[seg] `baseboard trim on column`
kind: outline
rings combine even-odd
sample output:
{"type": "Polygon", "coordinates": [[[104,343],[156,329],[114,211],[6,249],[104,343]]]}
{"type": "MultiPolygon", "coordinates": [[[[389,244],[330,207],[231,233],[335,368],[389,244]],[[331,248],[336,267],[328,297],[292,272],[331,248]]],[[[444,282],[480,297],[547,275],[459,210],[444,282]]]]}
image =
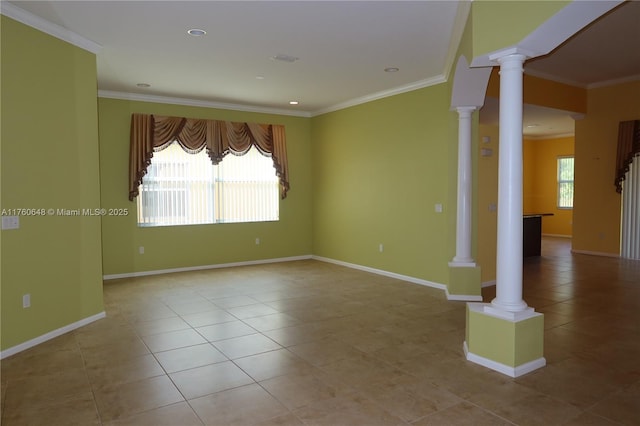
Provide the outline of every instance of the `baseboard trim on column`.
{"type": "Polygon", "coordinates": [[[469,352],[466,340],[463,344],[464,353],[467,360],[501,373],[514,378],[522,376],[545,366],[547,360],[543,357],[537,359],[515,367],[513,367],[497,362],[469,352]]]}

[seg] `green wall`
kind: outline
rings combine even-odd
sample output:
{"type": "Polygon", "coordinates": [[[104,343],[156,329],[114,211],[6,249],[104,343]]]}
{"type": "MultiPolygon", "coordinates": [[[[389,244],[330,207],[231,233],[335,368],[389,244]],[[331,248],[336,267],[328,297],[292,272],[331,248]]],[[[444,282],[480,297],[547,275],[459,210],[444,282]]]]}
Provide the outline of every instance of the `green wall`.
{"type": "Polygon", "coordinates": [[[120,217],[104,217],[102,223],[103,247],[103,269],[105,275],[127,274],[176,268],[192,267],[306,255],[312,255],[311,236],[311,209],[310,118],[274,115],[196,107],[99,98],[99,109],[101,206],[106,209],[117,208],[129,209],[129,215],[120,217]],[[280,201],[280,218],[279,222],[200,225],[142,228],[137,226],[136,203],[128,200],[129,135],[130,117],[133,112],[164,115],[276,124],[284,124],[286,129],[289,172],[291,188],[286,199],[280,201]],[[256,237],[261,239],[260,245],[255,244],[256,237]],[[144,254],[139,253],[140,246],[144,247],[144,254]]]}
{"type": "Polygon", "coordinates": [[[318,116],[312,119],[313,219],[313,253],[319,256],[441,283],[448,281],[448,262],[456,250],[451,241],[451,224],[455,225],[455,211],[450,202],[456,194],[451,194],[451,160],[456,158],[451,143],[451,125],[456,122],[455,113],[448,111],[450,89],[448,84],[441,84],[318,116]],[[443,213],[435,213],[436,203],[443,204],[443,213]],[[381,243],[385,251],[378,251],[381,243]]]}
{"type": "Polygon", "coordinates": [[[475,57],[485,55],[519,43],[547,20],[568,5],[572,1],[562,0],[547,1],[505,0],[477,0],[472,3],[473,33],[473,53],[475,57]]]}
{"type": "MultiPolygon", "coordinates": [[[[2,75],[2,126],[1,201],[3,209],[31,208],[44,209],[67,209],[98,208],[100,204],[95,55],[2,16],[1,35],[2,75]]],[[[101,269],[101,238],[99,217],[66,217],[53,214],[42,216],[20,216],[20,229],[2,231],[1,249],[2,279],[2,318],[1,349],[6,349],[103,311],[101,269]],[[31,308],[22,308],[23,294],[31,294],[31,308]]]]}

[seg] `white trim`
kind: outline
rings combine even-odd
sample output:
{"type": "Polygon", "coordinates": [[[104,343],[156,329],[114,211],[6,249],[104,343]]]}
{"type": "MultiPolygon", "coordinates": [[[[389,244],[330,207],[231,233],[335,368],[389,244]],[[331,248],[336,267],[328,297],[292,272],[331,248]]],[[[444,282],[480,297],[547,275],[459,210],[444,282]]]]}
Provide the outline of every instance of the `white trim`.
{"type": "Polygon", "coordinates": [[[13,4],[6,1],[0,1],[0,10],[1,14],[47,34],[90,52],[96,54],[102,49],[101,45],[63,27],[48,21],[22,9],[13,4]]]}
{"type": "Polygon", "coordinates": [[[469,352],[467,343],[465,340],[462,346],[467,360],[514,378],[516,378],[543,367],[546,365],[546,359],[543,357],[537,359],[515,367],[509,366],[469,352]]]}
{"type": "Polygon", "coordinates": [[[455,294],[453,295],[449,293],[448,289],[445,289],[445,293],[447,298],[447,300],[454,301],[478,302],[482,302],[483,300],[482,296],[480,295],[467,295],[455,294]]]}
{"type": "Polygon", "coordinates": [[[517,45],[497,50],[488,54],[488,59],[495,65],[501,65],[499,60],[508,56],[518,55],[522,55],[527,59],[536,57],[541,55],[542,53],[525,48],[520,45],[517,45]]]}
{"type": "Polygon", "coordinates": [[[163,96],[123,92],[103,90],[98,90],[98,97],[134,101],[149,102],[176,105],[180,105],[220,109],[227,110],[272,114],[294,116],[307,118],[312,116],[309,112],[293,111],[284,109],[227,103],[174,97],[163,96]]]}
{"type": "Polygon", "coordinates": [[[410,83],[406,85],[367,95],[347,101],[325,108],[311,112],[310,115],[312,117],[340,110],[388,97],[403,93],[412,91],[446,82],[447,80],[444,75],[439,75],[434,77],[410,83]]]}
{"type": "Polygon", "coordinates": [[[382,270],[360,265],[341,261],[324,257],[312,255],[310,259],[321,261],[359,270],[393,278],[442,290],[446,290],[446,285],[425,280],[409,276],[404,275],[382,270]]]}
{"type": "Polygon", "coordinates": [[[534,77],[556,82],[566,85],[579,88],[586,89],[588,85],[573,80],[561,78],[549,73],[542,72],[537,70],[528,68],[526,62],[525,65],[524,74],[534,77]]]}
{"type": "Polygon", "coordinates": [[[423,88],[443,83],[447,81],[444,76],[440,75],[435,77],[422,80],[398,87],[357,98],[325,108],[311,112],[307,111],[293,111],[284,109],[210,101],[164,96],[140,94],[136,93],[101,90],[98,91],[98,97],[104,98],[157,103],[212,108],[227,110],[273,114],[308,118],[366,103],[372,101],[423,88]]]}
{"type": "Polygon", "coordinates": [[[47,341],[89,324],[93,322],[106,317],[106,313],[103,311],[99,313],[75,322],[62,327],[12,347],[0,352],[0,359],[3,359],[43,343],[47,341]]]}
{"type": "Polygon", "coordinates": [[[449,268],[450,267],[459,268],[474,268],[478,265],[474,262],[461,262],[453,260],[448,263],[449,268]]]}
{"type": "Polygon", "coordinates": [[[496,280],[492,280],[484,282],[481,284],[481,288],[489,287],[494,286],[496,286],[496,280]]]}
{"type": "Polygon", "coordinates": [[[232,267],[285,262],[311,259],[312,255],[301,255],[303,256],[298,256],[247,261],[218,264],[196,266],[146,271],[116,274],[108,274],[103,276],[103,280],[108,280],[146,276],[157,275],[180,272],[184,272],[232,267]]]}
{"type": "Polygon", "coordinates": [[[636,81],[640,80],[640,75],[635,75],[614,79],[593,83],[581,83],[574,80],[564,79],[548,73],[541,72],[537,70],[528,68],[527,69],[525,64],[525,74],[567,85],[584,89],[593,89],[617,85],[636,81]]]}
{"type": "Polygon", "coordinates": [[[514,312],[505,310],[494,306],[490,304],[485,304],[483,307],[482,313],[497,318],[506,320],[512,322],[518,322],[523,321],[543,314],[536,313],[534,309],[530,307],[527,307],[523,310],[514,312]]]}
{"type": "Polygon", "coordinates": [[[455,61],[458,48],[462,39],[471,10],[471,2],[462,1],[458,3],[452,31],[447,55],[445,61],[445,66],[443,71],[443,75],[448,76],[450,75],[455,61]]]}
{"type": "Polygon", "coordinates": [[[581,254],[597,256],[610,257],[619,258],[620,256],[619,254],[600,252],[591,251],[583,250],[578,250],[572,249],[571,252],[577,254],[581,254]]]}
{"type": "Polygon", "coordinates": [[[640,80],[640,74],[631,76],[594,83],[587,84],[587,89],[592,89],[599,88],[616,85],[632,82],[640,80]]]}
{"type": "Polygon", "coordinates": [[[555,139],[562,138],[575,137],[575,132],[571,132],[567,133],[550,134],[546,135],[529,135],[523,134],[523,139],[528,140],[542,140],[555,139]]]}
{"type": "Polygon", "coordinates": [[[542,314],[537,312],[531,307],[526,307],[524,310],[515,312],[507,311],[496,307],[490,303],[469,303],[467,306],[468,310],[480,314],[490,316],[515,323],[530,319],[535,317],[542,316],[542,314]]]}

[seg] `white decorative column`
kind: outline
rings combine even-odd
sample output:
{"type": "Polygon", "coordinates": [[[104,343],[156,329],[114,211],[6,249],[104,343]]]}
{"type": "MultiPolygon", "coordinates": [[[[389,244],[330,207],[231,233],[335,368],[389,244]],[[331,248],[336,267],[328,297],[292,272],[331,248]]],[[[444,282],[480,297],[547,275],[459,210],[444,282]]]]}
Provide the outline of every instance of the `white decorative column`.
{"type": "Polygon", "coordinates": [[[472,238],[473,234],[472,223],[473,207],[472,202],[473,180],[472,163],[473,153],[472,129],[474,124],[473,113],[483,105],[491,71],[490,67],[478,67],[470,68],[465,56],[461,55],[458,59],[456,67],[451,100],[451,111],[455,110],[458,115],[457,191],[455,253],[453,257],[448,263],[449,274],[446,291],[448,300],[472,301],[482,301],[481,286],[482,273],[481,267],[477,265],[472,255],[472,238]]]}
{"type": "Polygon", "coordinates": [[[498,174],[498,214],[496,296],[492,303],[467,303],[467,327],[464,346],[465,353],[468,360],[513,377],[517,377],[547,365],[543,354],[544,340],[544,317],[527,306],[522,297],[523,249],[522,186],[523,182],[522,133],[523,93],[523,65],[526,55],[510,52],[494,58],[500,65],[499,167],[498,174]]]}
{"type": "Polygon", "coordinates": [[[498,191],[498,210],[496,290],[496,297],[492,302],[492,306],[503,312],[521,312],[528,308],[522,297],[523,231],[523,197],[522,193],[523,183],[522,129],[523,121],[523,64],[526,58],[521,54],[511,54],[497,59],[500,66],[499,160],[498,191]]]}
{"type": "Polygon", "coordinates": [[[456,254],[449,266],[463,266],[474,267],[476,266],[471,254],[471,219],[472,207],[471,200],[472,196],[471,179],[472,175],[471,162],[471,115],[477,108],[473,106],[467,107],[456,107],[459,116],[458,137],[457,210],[456,235],[456,254]]]}
{"type": "Polygon", "coordinates": [[[461,106],[456,108],[458,115],[458,155],[457,188],[456,245],[456,253],[449,265],[449,280],[446,292],[448,300],[482,301],[481,290],[481,269],[476,264],[471,253],[472,225],[472,176],[471,153],[471,143],[472,113],[478,108],[475,106],[461,106]]]}

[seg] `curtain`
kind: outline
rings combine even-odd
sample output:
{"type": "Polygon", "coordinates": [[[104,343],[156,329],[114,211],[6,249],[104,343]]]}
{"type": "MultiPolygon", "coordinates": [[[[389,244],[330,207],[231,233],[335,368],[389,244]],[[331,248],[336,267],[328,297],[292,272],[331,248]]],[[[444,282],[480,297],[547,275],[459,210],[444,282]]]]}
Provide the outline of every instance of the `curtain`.
{"type": "Polygon", "coordinates": [[[640,120],[619,122],[618,142],[616,164],[616,174],[614,183],[618,193],[622,193],[622,183],[625,179],[625,175],[629,171],[629,167],[633,160],[634,156],[640,155],[640,120]]]}
{"type": "Polygon", "coordinates": [[[254,145],[261,154],[272,158],[280,184],[280,196],[284,200],[289,189],[288,166],[284,125],[277,125],[248,123],[160,116],[141,114],[132,114],[130,136],[129,198],[132,202],[138,194],[140,185],[149,165],[154,152],[160,151],[176,141],[186,153],[195,154],[205,149],[214,165],[218,164],[228,154],[245,155],[254,145]]]}

